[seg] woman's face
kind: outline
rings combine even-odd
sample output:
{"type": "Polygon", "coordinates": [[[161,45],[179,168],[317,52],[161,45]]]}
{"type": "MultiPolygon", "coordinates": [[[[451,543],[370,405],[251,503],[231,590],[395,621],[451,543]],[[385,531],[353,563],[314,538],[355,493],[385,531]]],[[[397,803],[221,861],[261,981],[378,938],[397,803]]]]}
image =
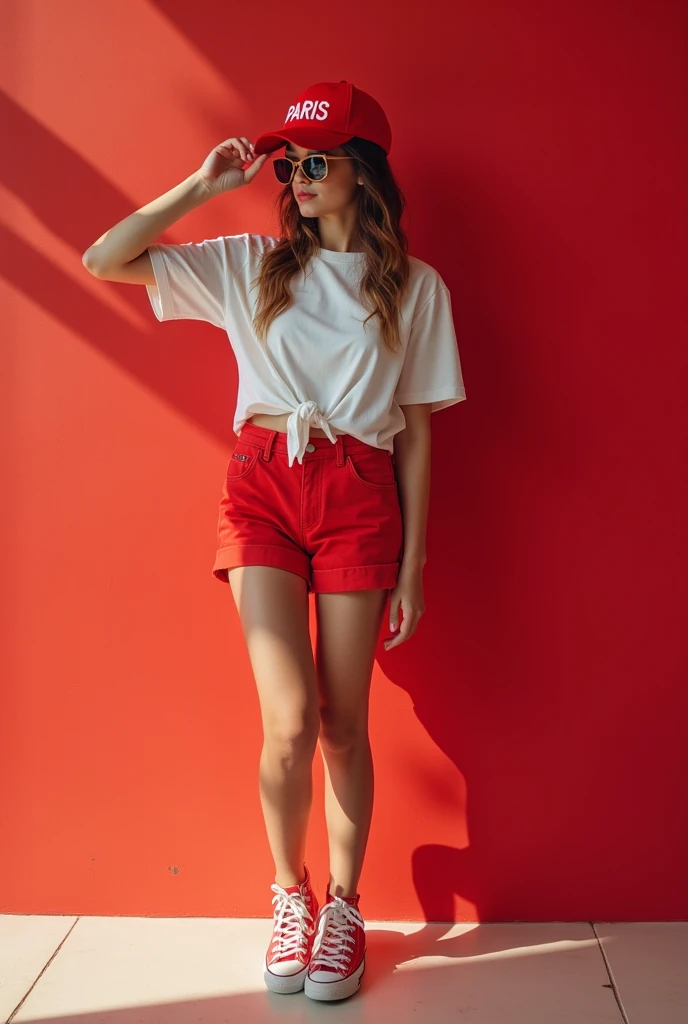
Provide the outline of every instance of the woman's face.
{"type": "MultiPolygon", "coordinates": [[[[303,172],[301,167],[296,168],[291,186],[302,216],[307,217],[318,217],[338,212],[349,206],[354,198],[358,185],[355,163],[352,159],[339,159],[328,162],[327,176],[322,181],[311,181],[303,172]]],[[[327,151],[310,150],[287,143],[285,156],[298,160],[318,152],[334,156],[347,156],[342,146],[327,151]]]]}

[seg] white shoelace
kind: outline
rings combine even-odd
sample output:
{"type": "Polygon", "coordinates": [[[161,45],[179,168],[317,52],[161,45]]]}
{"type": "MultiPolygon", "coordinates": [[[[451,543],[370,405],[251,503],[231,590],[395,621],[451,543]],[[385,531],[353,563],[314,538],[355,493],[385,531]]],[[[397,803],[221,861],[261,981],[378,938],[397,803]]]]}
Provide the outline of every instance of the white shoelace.
{"type": "Polygon", "coordinates": [[[270,888],[275,892],[272,903],[277,904],[274,914],[275,921],[273,933],[273,941],[278,957],[297,955],[299,951],[305,951],[306,945],[306,934],[313,919],[303,897],[298,893],[288,893],[275,882],[270,888]]]}
{"type": "Polygon", "coordinates": [[[315,402],[307,401],[300,404],[288,418],[287,427],[288,465],[292,465],[295,458],[302,462],[306,446],[309,441],[309,429],[311,425],[324,431],[328,438],[335,444],[336,439],[327,420],[323,415],[315,402]]]}
{"type": "Polygon", "coordinates": [[[354,931],[356,926],[364,927],[363,920],[358,910],[339,897],[335,897],[334,902],[324,905],[321,911],[311,959],[311,968],[319,966],[329,966],[338,970],[346,967],[355,945],[354,931]]]}

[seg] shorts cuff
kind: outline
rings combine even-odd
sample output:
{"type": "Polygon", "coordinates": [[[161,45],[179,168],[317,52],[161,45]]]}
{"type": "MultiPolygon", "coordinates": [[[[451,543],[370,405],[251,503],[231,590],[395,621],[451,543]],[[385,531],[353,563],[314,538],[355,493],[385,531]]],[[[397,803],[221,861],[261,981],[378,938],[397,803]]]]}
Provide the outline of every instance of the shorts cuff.
{"type": "Polygon", "coordinates": [[[313,576],[312,589],[314,593],[329,593],[373,589],[391,589],[395,587],[398,580],[399,562],[384,564],[326,570],[313,570],[313,576]]]}
{"type": "Polygon", "coordinates": [[[228,547],[220,548],[217,552],[212,574],[222,582],[229,583],[226,569],[254,565],[262,565],[292,572],[304,578],[310,584],[310,566],[307,556],[276,545],[235,545],[228,547]]]}

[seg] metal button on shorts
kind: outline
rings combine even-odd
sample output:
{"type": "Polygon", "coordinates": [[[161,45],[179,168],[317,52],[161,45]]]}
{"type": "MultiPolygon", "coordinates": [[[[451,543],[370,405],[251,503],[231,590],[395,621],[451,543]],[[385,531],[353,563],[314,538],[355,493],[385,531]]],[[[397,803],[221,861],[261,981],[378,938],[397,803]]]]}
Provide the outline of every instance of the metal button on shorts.
{"type": "Polygon", "coordinates": [[[306,446],[305,451],[310,453],[315,451],[316,450],[316,446],[312,443],[308,443],[306,446]]]}

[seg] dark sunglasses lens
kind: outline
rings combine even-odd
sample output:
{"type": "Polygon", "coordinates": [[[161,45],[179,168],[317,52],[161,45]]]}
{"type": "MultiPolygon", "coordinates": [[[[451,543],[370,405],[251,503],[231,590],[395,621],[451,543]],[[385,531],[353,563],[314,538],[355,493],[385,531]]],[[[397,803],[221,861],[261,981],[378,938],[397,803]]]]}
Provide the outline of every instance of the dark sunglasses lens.
{"type": "Polygon", "coordinates": [[[284,158],[280,158],[273,161],[274,172],[278,181],[284,184],[289,183],[292,170],[292,162],[284,158]]]}
{"type": "Polygon", "coordinates": [[[303,165],[304,171],[309,178],[314,181],[322,180],[325,176],[327,169],[326,159],[322,156],[313,156],[306,159],[303,165]]]}

